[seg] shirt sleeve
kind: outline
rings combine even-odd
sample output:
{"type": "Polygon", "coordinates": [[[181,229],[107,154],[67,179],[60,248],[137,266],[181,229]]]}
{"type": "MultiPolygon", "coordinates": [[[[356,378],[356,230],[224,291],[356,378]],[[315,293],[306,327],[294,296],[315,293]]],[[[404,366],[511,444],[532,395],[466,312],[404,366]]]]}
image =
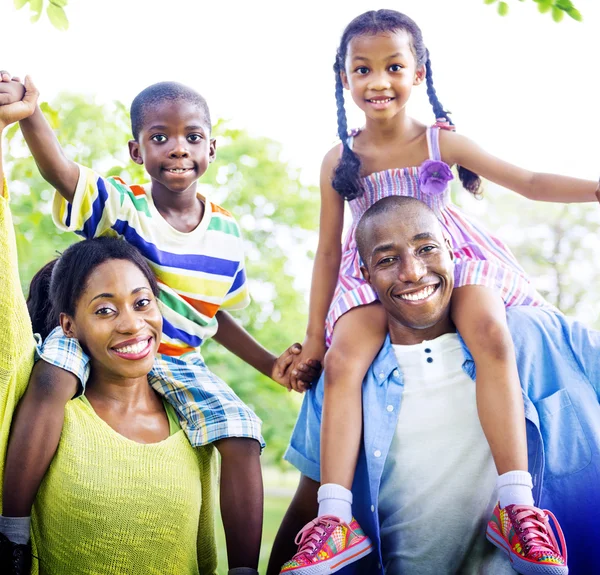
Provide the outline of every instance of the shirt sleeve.
{"type": "Polygon", "coordinates": [[[79,165],[79,179],[72,203],[67,202],[57,190],[54,194],[52,214],[55,223],[59,229],[74,232],[88,239],[100,236],[114,225],[118,219],[127,219],[126,215],[131,205],[144,204],[140,207],[147,209],[145,198],[137,198],[133,189],[117,178],[103,178],[90,169],[79,165]]]}
{"type": "Polygon", "coordinates": [[[288,448],[283,458],[293,465],[304,475],[315,481],[320,482],[320,434],[323,399],[323,374],[317,384],[312,386],[305,394],[303,401],[288,448]]]}

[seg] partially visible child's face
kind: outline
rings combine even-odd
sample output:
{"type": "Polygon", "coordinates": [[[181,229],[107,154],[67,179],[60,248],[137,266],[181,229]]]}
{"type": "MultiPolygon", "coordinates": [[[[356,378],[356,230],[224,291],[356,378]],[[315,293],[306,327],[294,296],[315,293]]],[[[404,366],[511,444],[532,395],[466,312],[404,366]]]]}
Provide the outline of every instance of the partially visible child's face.
{"type": "Polygon", "coordinates": [[[211,136],[209,127],[203,112],[197,105],[184,100],[174,100],[153,105],[144,112],[144,121],[137,140],[130,141],[130,155],[135,162],[143,165],[152,179],[153,188],[158,185],[173,193],[180,193],[190,189],[195,190],[196,181],[204,174],[216,155],[216,145],[211,136]]]}

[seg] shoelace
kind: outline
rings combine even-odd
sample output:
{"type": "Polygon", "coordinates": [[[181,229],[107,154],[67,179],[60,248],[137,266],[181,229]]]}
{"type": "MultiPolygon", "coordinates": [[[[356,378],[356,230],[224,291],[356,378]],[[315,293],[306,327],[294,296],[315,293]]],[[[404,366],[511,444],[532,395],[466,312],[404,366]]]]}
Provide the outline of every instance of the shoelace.
{"type": "Polygon", "coordinates": [[[296,557],[305,553],[311,554],[315,552],[323,541],[328,529],[333,525],[336,527],[341,524],[341,519],[335,516],[329,515],[324,515],[313,520],[304,526],[297,535],[295,539],[295,544],[299,546],[298,551],[294,557],[296,557]]]}
{"type": "Polygon", "coordinates": [[[565,564],[567,561],[567,551],[564,536],[559,524],[554,515],[549,511],[536,508],[531,506],[519,505],[514,505],[513,508],[515,527],[524,546],[524,551],[526,555],[540,555],[545,554],[558,555],[564,558],[565,564]],[[549,522],[549,518],[552,518],[561,543],[560,550],[556,538],[549,522]]]}

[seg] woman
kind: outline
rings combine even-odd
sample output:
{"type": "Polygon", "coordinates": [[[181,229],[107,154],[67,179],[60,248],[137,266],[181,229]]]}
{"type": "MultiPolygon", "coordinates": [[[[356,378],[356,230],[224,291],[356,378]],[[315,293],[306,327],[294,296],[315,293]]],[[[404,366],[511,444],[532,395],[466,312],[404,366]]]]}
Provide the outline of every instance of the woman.
{"type": "MultiPolygon", "coordinates": [[[[216,550],[214,536],[214,484],[213,447],[193,449],[180,428],[174,411],[147,385],[163,324],[156,300],[158,289],[153,275],[142,256],[129,244],[109,237],[74,244],[55,262],[50,282],[48,266],[34,280],[32,291],[41,295],[49,284],[51,307],[46,311],[51,325],[60,325],[67,336],[78,338],[91,357],[91,370],[86,395],[68,402],[60,445],[35,501],[32,520],[33,573],[52,574],[211,574],[216,572],[216,550]]],[[[0,275],[3,285],[0,296],[0,467],[3,471],[9,429],[15,406],[26,389],[33,363],[35,345],[28,313],[21,291],[17,269],[15,240],[8,203],[8,193],[3,174],[0,148],[0,275]]],[[[11,123],[19,120],[18,108],[0,107],[0,133],[11,123]]],[[[30,302],[35,319],[43,315],[44,297],[30,302]]],[[[10,572],[12,565],[0,565],[3,573],[10,572]]],[[[5,538],[0,545],[11,546],[5,538]]]]}

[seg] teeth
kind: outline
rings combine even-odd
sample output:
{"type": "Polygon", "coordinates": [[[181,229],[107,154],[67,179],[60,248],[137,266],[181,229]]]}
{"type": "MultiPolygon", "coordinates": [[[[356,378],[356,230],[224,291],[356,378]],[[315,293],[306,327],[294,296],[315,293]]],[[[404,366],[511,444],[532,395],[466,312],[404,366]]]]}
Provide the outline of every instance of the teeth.
{"type": "Polygon", "coordinates": [[[402,299],[413,301],[417,301],[422,300],[428,297],[435,291],[436,287],[434,286],[428,286],[419,291],[409,294],[403,294],[399,296],[402,299]]]}
{"type": "Polygon", "coordinates": [[[169,172],[174,173],[183,173],[188,171],[190,169],[170,169],[169,172]]]}
{"type": "Polygon", "coordinates": [[[391,101],[391,98],[386,98],[388,99],[374,99],[368,100],[372,103],[387,103],[391,101]]]}
{"type": "Polygon", "coordinates": [[[114,348],[117,352],[124,354],[136,354],[140,353],[147,348],[148,344],[148,340],[144,340],[136,344],[127,346],[120,348],[114,348]]]}

